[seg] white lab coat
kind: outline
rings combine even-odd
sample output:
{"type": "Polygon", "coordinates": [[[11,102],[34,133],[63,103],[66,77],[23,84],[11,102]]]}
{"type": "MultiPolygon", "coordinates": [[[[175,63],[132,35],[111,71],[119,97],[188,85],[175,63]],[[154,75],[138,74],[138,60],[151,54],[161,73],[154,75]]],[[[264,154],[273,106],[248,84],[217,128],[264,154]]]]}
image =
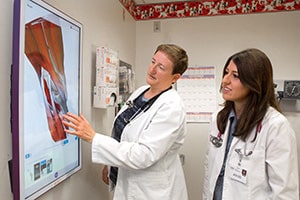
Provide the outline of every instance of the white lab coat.
{"type": "MultiPolygon", "coordinates": [[[[286,118],[271,106],[263,119],[261,129],[254,143],[250,143],[257,129],[252,131],[250,139],[246,143],[234,137],[228,154],[224,177],[223,196],[223,200],[279,200],[299,200],[299,194],[298,168],[297,155],[297,147],[295,134],[286,118]],[[240,169],[245,169],[247,173],[246,178],[234,178],[232,167],[236,170],[239,160],[239,156],[235,149],[246,150],[244,154],[245,155],[252,151],[251,155],[242,158],[240,169]]],[[[229,121],[223,137],[223,145],[219,148],[215,147],[210,141],[208,145],[207,159],[205,165],[205,175],[203,200],[209,200],[213,199],[214,188],[223,162],[228,135],[229,121]]],[[[216,114],[212,118],[210,135],[217,136],[218,132],[216,122],[216,114]]]]}
{"type": "MultiPolygon", "coordinates": [[[[124,128],[120,143],[110,137],[99,134],[96,135],[92,143],[92,158],[93,162],[119,167],[118,179],[114,193],[114,200],[187,200],[187,193],[184,175],[178,153],[179,149],[183,144],[186,130],[185,113],[182,101],[176,90],[170,89],[164,93],[157,99],[146,113],[140,114],[135,118],[124,128]]],[[[128,100],[134,99],[149,86],[143,86],[134,92],[128,100]]],[[[124,111],[127,107],[125,104],[119,113],[124,111]]]]}

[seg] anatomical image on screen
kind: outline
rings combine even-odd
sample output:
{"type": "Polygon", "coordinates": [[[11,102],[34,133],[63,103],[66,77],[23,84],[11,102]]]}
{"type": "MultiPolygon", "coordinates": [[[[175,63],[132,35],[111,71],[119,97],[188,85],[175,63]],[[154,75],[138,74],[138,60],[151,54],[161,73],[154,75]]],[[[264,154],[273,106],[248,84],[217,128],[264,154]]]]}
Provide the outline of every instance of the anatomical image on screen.
{"type": "Polygon", "coordinates": [[[49,131],[50,131],[52,139],[56,142],[65,139],[66,136],[62,122],[62,115],[68,112],[67,102],[67,98],[66,96],[67,92],[64,68],[64,57],[61,27],[51,22],[40,17],[29,22],[25,26],[25,53],[31,64],[35,70],[36,74],[38,77],[43,96],[49,131]]]}
{"type": "Polygon", "coordinates": [[[69,111],[75,113],[79,114],[80,78],[80,32],[79,27],[45,9],[29,0],[26,7],[25,25],[24,66],[24,167],[25,195],[28,196],[67,173],[71,170],[79,166],[79,141],[77,137],[65,133],[65,128],[62,123],[62,115],[69,111]]]}

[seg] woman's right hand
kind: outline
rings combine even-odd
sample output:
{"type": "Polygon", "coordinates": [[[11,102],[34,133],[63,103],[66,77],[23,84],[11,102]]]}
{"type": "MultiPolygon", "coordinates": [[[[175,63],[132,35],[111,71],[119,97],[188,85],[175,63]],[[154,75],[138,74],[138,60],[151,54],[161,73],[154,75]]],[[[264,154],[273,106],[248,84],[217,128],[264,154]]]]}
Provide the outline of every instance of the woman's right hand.
{"type": "Polygon", "coordinates": [[[108,167],[109,166],[105,165],[102,170],[102,179],[105,184],[109,185],[109,180],[108,171],[108,167]]]}
{"type": "Polygon", "coordinates": [[[69,112],[63,115],[63,119],[62,123],[66,126],[65,127],[64,131],[70,134],[75,135],[88,142],[91,143],[96,133],[95,132],[89,123],[83,115],[81,114],[78,116],[72,113],[69,112]]]}

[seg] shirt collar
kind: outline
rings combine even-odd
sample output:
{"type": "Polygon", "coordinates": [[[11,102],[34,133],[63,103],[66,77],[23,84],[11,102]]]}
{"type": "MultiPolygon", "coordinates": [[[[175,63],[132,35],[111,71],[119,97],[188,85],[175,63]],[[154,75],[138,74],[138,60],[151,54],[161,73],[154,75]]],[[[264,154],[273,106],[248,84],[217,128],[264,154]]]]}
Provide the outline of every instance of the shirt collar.
{"type": "Polygon", "coordinates": [[[229,117],[228,117],[231,121],[233,117],[235,120],[236,118],[236,116],[234,110],[232,109],[229,114],[229,117]]]}

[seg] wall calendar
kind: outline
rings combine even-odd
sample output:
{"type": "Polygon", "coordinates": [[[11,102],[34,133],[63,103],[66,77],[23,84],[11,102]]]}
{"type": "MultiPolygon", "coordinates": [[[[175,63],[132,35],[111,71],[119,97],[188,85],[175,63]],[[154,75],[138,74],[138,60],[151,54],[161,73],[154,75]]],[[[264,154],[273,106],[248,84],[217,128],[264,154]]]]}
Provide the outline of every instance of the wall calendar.
{"type": "Polygon", "coordinates": [[[177,82],[176,87],[177,85],[177,90],[184,102],[186,110],[187,118],[187,122],[210,122],[211,115],[217,109],[216,91],[215,66],[190,66],[177,82]]]}

